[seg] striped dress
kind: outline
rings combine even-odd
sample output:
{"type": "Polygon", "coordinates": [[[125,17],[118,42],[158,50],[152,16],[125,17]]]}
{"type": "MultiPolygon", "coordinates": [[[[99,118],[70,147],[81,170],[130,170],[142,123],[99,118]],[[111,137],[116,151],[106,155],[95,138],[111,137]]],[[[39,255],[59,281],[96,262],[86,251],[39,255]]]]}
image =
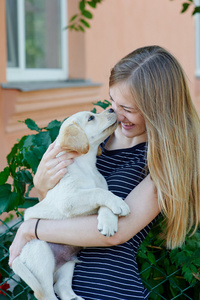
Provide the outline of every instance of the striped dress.
{"type": "MultiPolygon", "coordinates": [[[[148,292],[144,287],[139,276],[136,256],[138,248],[143,240],[147,235],[154,221],[125,243],[117,246],[107,247],[86,248],[80,251],[78,256],[80,263],[76,264],[73,281],[73,289],[77,295],[89,300],[109,300],[148,299],[148,292]]],[[[146,157],[147,147],[146,143],[141,143],[131,148],[109,151],[102,147],[103,153],[97,160],[97,167],[106,179],[110,191],[124,199],[145,176],[146,157]]]]}

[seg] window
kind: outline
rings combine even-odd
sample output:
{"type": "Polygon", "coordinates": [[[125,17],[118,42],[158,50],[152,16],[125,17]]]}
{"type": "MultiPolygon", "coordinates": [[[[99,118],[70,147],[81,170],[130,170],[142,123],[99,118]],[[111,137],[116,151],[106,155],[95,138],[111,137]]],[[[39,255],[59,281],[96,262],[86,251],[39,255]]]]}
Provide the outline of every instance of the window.
{"type": "MultiPolygon", "coordinates": [[[[200,78],[200,13],[196,13],[195,16],[195,31],[196,47],[196,76],[200,78]]],[[[195,0],[195,2],[196,6],[200,6],[200,0],[195,0]]]]}
{"type": "Polygon", "coordinates": [[[7,46],[7,80],[12,81],[62,80],[67,78],[67,30],[63,29],[66,27],[66,14],[67,16],[66,0],[6,0],[7,46]]]}

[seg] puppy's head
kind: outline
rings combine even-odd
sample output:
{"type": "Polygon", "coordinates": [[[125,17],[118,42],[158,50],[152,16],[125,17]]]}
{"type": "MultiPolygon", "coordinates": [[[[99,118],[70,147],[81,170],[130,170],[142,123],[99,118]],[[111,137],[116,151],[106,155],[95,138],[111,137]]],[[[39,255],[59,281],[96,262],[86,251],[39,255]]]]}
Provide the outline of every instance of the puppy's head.
{"type": "Polygon", "coordinates": [[[59,143],[63,150],[70,151],[74,151],[78,152],[82,154],[86,154],[92,146],[97,146],[106,139],[109,135],[113,133],[117,126],[117,119],[116,115],[112,109],[107,110],[99,114],[94,113],[85,111],[74,114],[65,121],[63,123],[60,130],[58,138],[57,138],[59,143]]]}

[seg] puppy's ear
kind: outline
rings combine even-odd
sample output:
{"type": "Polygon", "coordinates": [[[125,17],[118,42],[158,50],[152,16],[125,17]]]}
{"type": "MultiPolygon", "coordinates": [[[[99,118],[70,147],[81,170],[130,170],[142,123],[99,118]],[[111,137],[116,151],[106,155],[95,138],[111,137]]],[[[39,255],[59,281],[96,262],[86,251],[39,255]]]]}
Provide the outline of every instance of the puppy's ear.
{"type": "Polygon", "coordinates": [[[89,144],[88,139],[85,133],[82,128],[75,123],[73,123],[62,129],[64,130],[62,130],[60,133],[60,146],[65,150],[71,151],[75,151],[82,154],[86,154],[89,150],[89,144]]]}
{"type": "Polygon", "coordinates": [[[98,146],[97,156],[100,156],[102,154],[102,150],[100,146],[98,146]]]}

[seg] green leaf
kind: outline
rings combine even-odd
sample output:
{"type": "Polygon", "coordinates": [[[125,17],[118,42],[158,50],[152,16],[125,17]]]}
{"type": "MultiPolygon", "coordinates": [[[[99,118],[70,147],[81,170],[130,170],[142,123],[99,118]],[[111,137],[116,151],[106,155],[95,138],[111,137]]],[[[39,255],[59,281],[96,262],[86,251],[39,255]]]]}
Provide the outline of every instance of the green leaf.
{"type": "Polygon", "coordinates": [[[55,140],[58,135],[60,127],[62,123],[62,122],[55,120],[51,122],[50,122],[46,128],[48,131],[49,129],[49,136],[50,134],[51,142],[53,142],[55,140]]]}
{"type": "Polygon", "coordinates": [[[146,279],[147,280],[150,276],[151,272],[151,268],[149,262],[144,262],[142,265],[141,272],[142,270],[142,277],[146,279]]]}
{"type": "Polygon", "coordinates": [[[150,252],[148,252],[147,255],[149,261],[153,264],[155,264],[156,260],[155,256],[153,256],[155,255],[150,252]]]}
{"type": "Polygon", "coordinates": [[[78,25],[78,29],[83,32],[85,32],[84,28],[80,25],[78,25]]]}
{"type": "Polygon", "coordinates": [[[105,101],[99,101],[95,103],[92,104],[100,107],[104,109],[108,108],[111,104],[108,100],[103,100],[105,101]]]}
{"type": "Polygon", "coordinates": [[[184,277],[190,284],[191,280],[192,282],[193,276],[192,272],[188,269],[184,272],[184,277]]]}
{"type": "Polygon", "coordinates": [[[33,180],[32,174],[27,170],[21,170],[20,174],[21,173],[22,180],[27,184],[32,184],[33,180]]]}
{"type": "Polygon", "coordinates": [[[56,127],[60,128],[60,127],[62,123],[63,122],[56,120],[51,121],[47,126],[46,129],[50,130],[51,129],[56,127]]]}
{"type": "Polygon", "coordinates": [[[28,186],[27,192],[25,193],[25,197],[29,197],[29,194],[32,189],[34,186],[35,185],[31,184],[28,186]]]}
{"type": "Polygon", "coordinates": [[[55,128],[52,128],[49,132],[51,139],[52,143],[57,137],[59,132],[59,128],[57,127],[53,127],[55,128]]]}
{"type": "Polygon", "coordinates": [[[8,212],[12,210],[16,207],[17,207],[20,201],[20,197],[19,196],[16,192],[12,192],[11,190],[11,186],[10,184],[0,185],[0,214],[4,212],[8,212]]]}
{"type": "Polygon", "coordinates": [[[42,129],[39,127],[38,126],[35,122],[36,121],[32,121],[34,120],[27,118],[29,119],[26,119],[24,123],[25,123],[30,130],[34,130],[38,132],[40,132],[42,129]]]}
{"type": "Polygon", "coordinates": [[[32,134],[32,135],[27,136],[24,142],[24,143],[23,147],[26,148],[30,148],[35,142],[35,135],[32,134]]]}
{"type": "Polygon", "coordinates": [[[189,7],[191,3],[183,3],[182,5],[183,7],[181,13],[184,13],[189,7]]]}
{"type": "Polygon", "coordinates": [[[7,156],[7,160],[8,164],[10,164],[15,156],[18,150],[19,146],[20,145],[16,144],[12,147],[11,151],[7,156]]]}
{"type": "Polygon", "coordinates": [[[12,167],[13,162],[16,161],[17,154],[22,150],[24,143],[28,136],[23,136],[18,143],[14,144],[14,145],[11,150],[11,151],[7,156],[7,160],[8,164],[12,167]]]}
{"type": "Polygon", "coordinates": [[[200,13],[200,6],[196,6],[194,9],[193,13],[191,14],[193,15],[197,13],[200,13]]]}
{"type": "Polygon", "coordinates": [[[25,158],[33,171],[35,173],[37,169],[38,165],[40,161],[40,159],[38,157],[33,151],[30,150],[25,153],[25,158]]]}
{"type": "Polygon", "coordinates": [[[81,0],[79,3],[79,8],[81,12],[85,10],[85,0],[81,0]]]}
{"type": "Polygon", "coordinates": [[[80,20],[85,27],[90,28],[90,24],[83,19],[80,19],[80,20]]]}
{"type": "Polygon", "coordinates": [[[25,191],[26,185],[23,179],[22,180],[21,172],[17,172],[16,174],[16,178],[15,176],[13,182],[14,191],[18,193],[19,194],[24,195],[25,191]]]}
{"type": "Polygon", "coordinates": [[[46,132],[42,132],[38,133],[35,137],[35,144],[39,146],[43,146],[47,149],[51,142],[51,138],[49,133],[48,131],[46,132]]]}
{"type": "Polygon", "coordinates": [[[74,17],[73,15],[69,21],[70,24],[72,22],[77,18],[78,14],[75,14],[74,17]]]}
{"type": "Polygon", "coordinates": [[[97,1],[87,1],[87,2],[92,8],[96,8],[97,3],[95,2],[97,1]]]}
{"type": "Polygon", "coordinates": [[[97,113],[96,107],[95,109],[94,107],[91,111],[91,112],[96,113],[97,113]]]}
{"type": "Polygon", "coordinates": [[[193,273],[197,273],[198,272],[197,267],[192,264],[191,263],[190,268],[193,273]]]}
{"type": "Polygon", "coordinates": [[[23,286],[18,284],[19,285],[16,285],[13,291],[14,296],[17,296],[17,300],[25,300],[29,299],[27,294],[21,292],[23,292],[23,286]]]}
{"type": "Polygon", "coordinates": [[[1,185],[5,184],[8,179],[9,175],[10,175],[10,171],[8,165],[7,168],[6,166],[2,172],[0,172],[0,185],[1,185]]]}
{"type": "Polygon", "coordinates": [[[42,157],[46,150],[46,147],[42,146],[36,146],[32,148],[32,151],[36,157],[37,157],[40,161],[42,157]]]}
{"type": "Polygon", "coordinates": [[[92,13],[91,12],[87,10],[84,10],[80,13],[82,13],[82,15],[89,19],[92,19],[93,17],[92,13]]]}

